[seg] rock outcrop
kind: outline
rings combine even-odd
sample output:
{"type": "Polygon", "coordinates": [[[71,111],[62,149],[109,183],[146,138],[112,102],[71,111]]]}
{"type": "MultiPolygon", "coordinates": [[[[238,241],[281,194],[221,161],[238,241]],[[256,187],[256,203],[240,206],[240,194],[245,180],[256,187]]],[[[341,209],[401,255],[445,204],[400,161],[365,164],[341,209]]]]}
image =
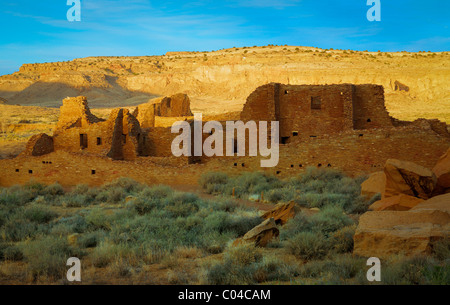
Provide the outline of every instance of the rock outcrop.
{"type": "Polygon", "coordinates": [[[384,194],[386,182],[386,176],[384,172],[380,171],[381,172],[376,172],[371,174],[368,179],[361,184],[361,195],[369,199],[379,193],[382,195],[384,194]]]}
{"type": "Polygon", "coordinates": [[[433,167],[433,171],[437,178],[437,189],[441,192],[450,192],[450,148],[438,161],[434,168],[433,167]]]}
{"type": "Polygon", "coordinates": [[[284,225],[290,219],[294,218],[296,214],[296,206],[295,202],[290,202],[288,203],[281,203],[277,204],[275,208],[263,214],[262,216],[264,219],[268,219],[273,218],[276,224],[279,225],[284,225]]]}
{"type": "Polygon", "coordinates": [[[386,176],[386,180],[384,197],[390,197],[403,194],[424,199],[430,198],[436,185],[437,181],[436,175],[430,170],[411,162],[404,161],[393,159],[388,159],[384,168],[384,172],[386,176]]]}
{"type": "Polygon", "coordinates": [[[409,211],[380,211],[368,212],[360,217],[359,224],[354,237],[354,254],[366,257],[378,257],[382,258],[392,255],[400,254],[409,256],[412,255],[429,254],[432,249],[432,244],[437,240],[444,238],[450,234],[450,194],[446,194],[424,201],[409,211]]]}
{"type": "Polygon", "coordinates": [[[367,212],[360,217],[359,224],[354,237],[355,248],[354,253],[363,256],[371,256],[384,257],[394,254],[414,255],[419,254],[426,254],[431,252],[433,242],[450,235],[450,193],[444,195],[450,185],[449,177],[450,169],[450,148],[439,160],[432,171],[413,163],[391,159],[386,162],[384,172],[386,176],[385,189],[382,199],[372,204],[370,208],[371,212],[367,212]]]}
{"type": "Polygon", "coordinates": [[[269,218],[245,234],[241,241],[248,243],[254,243],[255,246],[260,247],[265,247],[271,239],[278,237],[279,231],[273,218],[269,218]]]}
{"type": "Polygon", "coordinates": [[[394,211],[407,211],[425,200],[411,196],[403,194],[399,195],[382,199],[372,204],[369,208],[370,210],[377,211],[391,210],[394,211]]]}

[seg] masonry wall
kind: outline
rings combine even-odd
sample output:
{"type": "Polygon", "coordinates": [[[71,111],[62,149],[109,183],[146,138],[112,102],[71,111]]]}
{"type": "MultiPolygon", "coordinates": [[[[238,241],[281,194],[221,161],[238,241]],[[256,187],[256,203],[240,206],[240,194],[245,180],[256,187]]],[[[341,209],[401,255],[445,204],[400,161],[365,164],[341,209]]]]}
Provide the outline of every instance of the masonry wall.
{"type": "Polygon", "coordinates": [[[178,134],[171,134],[171,128],[161,127],[153,127],[146,129],[146,138],[144,146],[144,150],[143,155],[145,156],[162,157],[169,157],[173,156],[171,149],[172,142],[178,134]]]}
{"type": "Polygon", "coordinates": [[[391,119],[385,107],[384,96],[384,90],[382,86],[376,85],[353,85],[353,94],[352,98],[353,102],[353,113],[354,129],[363,129],[376,128],[391,127],[392,125],[391,119]]]}
{"type": "Polygon", "coordinates": [[[102,156],[107,156],[116,160],[121,160],[123,159],[132,160],[136,158],[142,150],[142,143],[141,130],[138,122],[127,110],[121,109],[114,109],[107,121],[91,124],[83,122],[80,127],[73,127],[65,129],[59,129],[55,130],[53,139],[55,152],[61,150],[71,152],[79,152],[95,154],[102,156]]]}
{"type": "Polygon", "coordinates": [[[386,129],[372,129],[364,131],[354,131],[343,133],[339,136],[326,135],[280,146],[280,162],[275,168],[260,168],[260,157],[231,157],[209,158],[202,164],[188,164],[188,157],[140,157],[133,161],[114,161],[104,157],[59,151],[42,156],[22,156],[9,160],[0,160],[2,171],[0,178],[0,187],[26,183],[32,180],[48,184],[58,182],[64,186],[72,186],[82,183],[93,185],[100,185],[120,177],[129,177],[148,184],[186,184],[195,185],[202,174],[211,171],[222,171],[233,175],[248,171],[262,171],[282,177],[295,177],[309,166],[336,168],[354,176],[379,171],[388,158],[394,158],[414,162],[431,169],[450,146],[450,140],[431,131],[412,126],[386,129]]]}
{"type": "Polygon", "coordinates": [[[280,85],[279,95],[276,101],[279,105],[279,114],[277,115],[280,123],[280,137],[308,137],[341,132],[352,129],[352,85],[311,86],[298,86],[280,85]]]}
{"type": "Polygon", "coordinates": [[[350,84],[330,85],[284,85],[276,83],[271,83],[258,88],[249,96],[241,114],[241,120],[246,121],[252,120],[259,121],[279,121],[281,142],[289,142],[295,139],[313,137],[320,135],[338,133],[355,129],[362,129],[388,127],[392,126],[391,119],[384,105],[384,91],[382,86],[374,85],[354,85],[350,84]]]}

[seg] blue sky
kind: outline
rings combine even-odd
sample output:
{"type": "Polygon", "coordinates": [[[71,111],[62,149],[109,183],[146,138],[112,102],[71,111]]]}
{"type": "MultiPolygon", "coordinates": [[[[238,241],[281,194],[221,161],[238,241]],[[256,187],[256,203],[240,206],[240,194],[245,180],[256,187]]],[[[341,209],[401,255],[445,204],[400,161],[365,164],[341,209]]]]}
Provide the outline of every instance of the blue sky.
{"type": "Polygon", "coordinates": [[[284,45],[311,46],[325,48],[383,51],[450,51],[450,0],[381,0],[381,22],[369,22],[366,17],[367,9],[366,0],[232,0],[162,1],[132,0],[125,1],[109,0],[81,0],[81,22],[68,22],[66,16],[69,7],[64,0],[2,0],[0,16],[1,39],[0,44],[0,74],[13,73],[24,63],[60,61],[89,56],[122,56],[159,55],[169,51],[210,51],[224,48],[271,44],[284,45]]]}

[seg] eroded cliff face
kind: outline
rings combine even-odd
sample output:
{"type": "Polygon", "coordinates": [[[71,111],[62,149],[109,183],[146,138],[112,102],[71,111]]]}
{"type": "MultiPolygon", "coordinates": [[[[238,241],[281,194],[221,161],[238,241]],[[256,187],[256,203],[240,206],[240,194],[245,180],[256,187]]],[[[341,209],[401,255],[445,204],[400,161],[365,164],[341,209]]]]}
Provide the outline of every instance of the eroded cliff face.
{"type": "Polygon", "coordinates": [[[87,96],[94,106],[98,103],[105,105],[122,101],[123,106],[148,100],[148,95],[170,95],[180,92],[186,93],[192,98],[194,111],[198,101],[206,102],[211,110],[218,105],[225,108],[229,105],[229,111],[236,111],[241,109],[248,95],[259,86],[272,82],[278,82],[286,84],[338,84],[345,83],[382,85],[385,89],[387,110],[394,116],[400,119],[411,120],[421,117],[428,118],[437,118],[450,123],[450,93],[447,89],[450,82],[450,53],[378,53],[332,50],[298,47],[255,47],[253,48],[230,49],[207,53],[181,52],[171,52],[164,56],[128,57],[103,57],[78,59],[68,62],[23,65],[15,74],[0,77],[0,97],[6,98],[11,104],[35,104],[47,100],[61,100],[53,96],[72,90],[87,96]],[[60,88],[48,88],[49,84],[58,84],[60,88]],[[38,98],[33,98],[33,93],[38,94],[38,98]],[[42,93],[42,88],[46,88],[46,94],[42,93]]]}

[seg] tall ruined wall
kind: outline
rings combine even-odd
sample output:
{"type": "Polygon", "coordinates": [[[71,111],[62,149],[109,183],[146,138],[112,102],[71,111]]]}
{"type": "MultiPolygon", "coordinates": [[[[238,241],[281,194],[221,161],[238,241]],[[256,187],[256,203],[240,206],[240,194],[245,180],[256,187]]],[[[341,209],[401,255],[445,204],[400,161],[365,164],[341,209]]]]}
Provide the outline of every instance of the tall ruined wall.
{"type": "Polygon", "coordinates": [[[349,84],[331,85],[284,85],[273,83],[258,88],[249,96],[241,114],[241,120],[246,121],[253,120],[258,121],[263,120],[270,121],[275,120],[280,122],[280,137],[284,141],[306,137],[317,137],[318,135],[338,133],[355,129],[379,128],[393,126],[384,105],[383,87],[374,85],[353,85],[349,84]]]}
{"type": "Polygon", "coordinates": [[[156,123],[157,117],[185,117],[193,115],[190,108],[190,101],[189,97],[185,94],[178,94],[168,97],[158,98],[150,100],[149,102],[144,104],[138,105],[133,113],[140,123],[142,128],[157,127],[156,123]]]}
{"type": "Polygon", "coordinates": [[[125,109],[116,109],[112,111],[107,121],[101,120],[91,114],[85,97],[78,97],[65,99],[61,108],[61,114],[56,128],[54,132],[54,147],[55,151],[81,152],[95,154],[102,156],[107,156],[116,160],[123,160],[121,159],[133,160],[139,155],[142,150],[142,144],[141,129],[138,120],[125,109]]]}
{"type": "Polygon", "coordinates": [[[147,129],[146,138],[143,153],[145,156],[162,157],[169,157],[173,156],[171,149],[171,145],[173,140],[179,135],[171,133],[171,128],[159,127],[153,127],[147,129]]]}
{"type": "Polygon", "coordinates": [[[155,118],[160,112],[160,105],[159,103],[151,102],[147,102],[149,103],[142,104],[137,106],[133,113],[133,115],[137,118],[140,123],[141,127],[144,128],[154,127],[155,125],[155,118]]]}
{"type": "Polygon", "coordinates": [[[190,108],[190,101],[189,97],[185,94],[180,93],[169,97],[165,97],[161,102],[160,109],[160,116],[165,117],[176,117],[191,116],[193,115],[190,108]]]}
{"type": "Polygon", "coordinates": [[[123,159],[128,160],[132,160],[137,158],[142,151],[143,141],[142,133],[139,122],[133,115],[131,115],[127,109],[122,109],[123,114],[122,129],[122,143],[123,159]]]}
{"type": "Polygon", "coordinates": [[[382,86],[374,85],[358,85],[353,87],[353,111],[354,129],[363,129],[374,128],[391,127],[392,123],[389,114],[385,108],[384,95],[384,90],[382,86]]]}
{"type": "Polygon", "coordinates": [[[293,137],[294,133],[301,137],[305,137],[316,136],[322,134],[328,134],[345,131],[352,128],[352,106],[351,99],[352,85],[305,86],[281,85],[278,98],[279,106],[280,137],[293,137]]]}
{"type": "Polygon", "coordinates": [[[240,117],[243,122],[252,120],[257,121],[275,121],[277,118],[276,104],[275,100],[275,96],[278,96],[277,92],[279,91],[280,84],[267,84],[257,88],[249,95],[241,113],[240,117]]]}
{"type": "Polygon", "coordinates": [[[56,131],[61,130],[68,128],[75,127],[80,127],[95,123],[103,121],[91,113],[87,101],[87,97],[83,96],[76,97],[69,97],[63,100],[63,104],[60,108],[60,114],[56,128],[56,131]]]}

